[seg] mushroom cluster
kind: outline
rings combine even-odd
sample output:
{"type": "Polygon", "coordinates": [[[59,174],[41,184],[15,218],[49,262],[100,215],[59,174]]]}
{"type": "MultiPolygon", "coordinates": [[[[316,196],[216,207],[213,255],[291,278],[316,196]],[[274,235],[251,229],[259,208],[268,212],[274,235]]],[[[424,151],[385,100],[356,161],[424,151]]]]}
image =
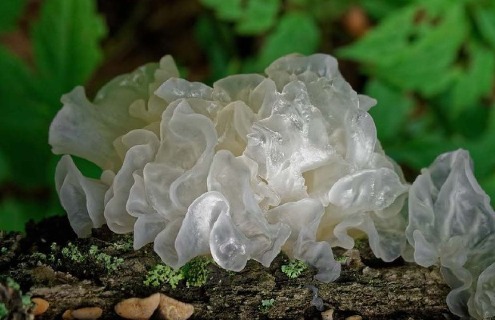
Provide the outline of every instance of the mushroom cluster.
{"type": "Polygon", "coordinates": [[[375,255],[387,261],[397,258],[406,242],[404,232],[407,217],[402,209],[408,188],[398,167],[384,153],[377,139],[374,122],[367,111],[376,101],[356,93],[343,78],[333,57],[319,53],[308,57],[292,55],[278,59],[266,69],[266,76],[255,74],[229,76],[216,82],[212,87],[178,78],[178,71],[171,57],[166,55],[158,64],[146,65],[129,74],[118,77],[103,87],[91,103],[80,86],[62,98],[63,106],[50,127],[49,141],[55,154],[64,154],[56,169],[56,188],[73,228],[80,237],[89,236],[92,228],[105,224],[116,233],[133,232],[135,250],[153,241],[155,250],[165,263],[173,267],[180,267],[196,256],[210,254],[222,268],[241,271],[249,258],[268,266],[282,249],[291,257],[306,261],[319,269],[318,279],[327,282],[339,277],[340,265],[333,258],[332,247],[353,248],[354,237],[366,234],[375,255]],[[81,157],[98,165],[103,171],[100,180],[84,178],[69,155],[81,157]]]}
{"type": "Polygon", "coordinates": [[[473,173],[473,163],[467,151],[459,150],[440,155],[429,168],[423,169],[421,174],[411,186],[409,198],[409,223],[406,230],[407,239],[414,248],[414,261],[425,268],[435,264],[441,266],[441,271],[445,281],[453,289],[447,297],[447,304],[452,312],[462,317],[472,317],[476,319],[487,319],[495,316],[495,213],[491,206],[489,197],[480,187],[473,173]]]}
{"type": "Polygon", "coordinates": [[[155,251],[167,265],[177,268],[199,255],[211,255],[218,265],[229,270],[240,271],[251,258],[268,267],[280,250],[319,269],[316,279],[327,282],[334,280],[340,275],[340,264],[333,258],[332,247],[352,248],[356,237],[366,236],[376,257],[390,262],[400,256],[424,266],[440,264],[446,281],[453,289],[446,300],[454,313],[479,319],[495,315],[495,253],[495,214],[486,195],[476,182],[468,153],[462,150],[441,155],[409,188],[398,166],[385,155],[377,138],[375,125],[368,111],[375,103],[373,99],[356,93],[343,78],[333,57],[321,53],[309,56],[290,55],[276,60],[265,70],[266,76],[255,74],[229,76],[214,83],[212,87],[180,78],[173,59],[168,55],[157,64],[146,65],[129,74],[120,76],[103,87],[91,103],[80,86],[61,98],[64,105],[51,124],[49,138],[54,153],[63,155],[56,169],[56,188],[74,231],[81,237],[89,236],[92,230],[105,224],[116,233],[133,233],[135,250],[153,242],[155,251]],[[75,165],[71,155],[91,161],[102,169],[101,179],[91,179],[84,176],[75,165]]]}

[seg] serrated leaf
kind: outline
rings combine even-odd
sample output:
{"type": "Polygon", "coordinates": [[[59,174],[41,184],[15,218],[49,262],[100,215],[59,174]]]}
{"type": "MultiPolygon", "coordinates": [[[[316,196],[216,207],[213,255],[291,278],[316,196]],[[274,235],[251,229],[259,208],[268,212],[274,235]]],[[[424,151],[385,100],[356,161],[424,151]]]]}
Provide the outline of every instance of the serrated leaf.
{"type": "Polygon", "coordinates": [[[451,67],[457,57],[458,51],[466,36],[467,25],[465,13],[461,4],[450,4],[443,16],[443,20],[437,25],[432,25],[430,30],[422,36],[413,44],[396,56],[396,59],[391,61],[391,65],[385,69],[381,73],[383,77],[405,89],[416,90],[426,96],[431,96],[442,91],[450,84],[453,79],[454,72],[451,67]]]}
{"type": "Polygon", "coordinates": [[[49,154],[49,150],[47,145],[48,119],[39,112],[42,108],[34,93],[32,80],[33,76],[19,58],[0,47],[0,94],[2,101],[2,115],[0,119],[0,151],[4,154],[9,170],[9,179],[15,178],[15,182],[19,185],[39,185],[47,182],[43,168],[47,161],[49,154]]]}
{"type": "Polygon", "coordinates": [[[374,79],[367,83],[365,90],[366,94],[376,99],[378,103],[370,111],[377,128],[377,133],[380,141],[384,142],[396,139],[400,133],[402,128],[413,105],[412,99],[404,93],[391,87],[376,79],[374,79]]]}
{"type": "Polygon", "coordinates": [[[491,5],[486,7],[478,6],[474,8],[474,18],[478,29],[480,33],[483,38],[491,47],[495,49],[495,6],[492,2],[491,5]]]}
{"type": "Polygon", "coordinates": [[[99,43],[106,34],[106,29],[103,21],[96,11],[96,2],[92,0],[45,0],[41,9],[40,18],[34,25],[32,31],[32,40],[37,71],[43,82],[43,87],[40,93],[48,104],[53,104],[57,109],[59,98],[62,94],[71,90],[74,86],[84,84],[88,79],[102,59],[102,54],[99,43]]]}
{"type": "Polygon", "coordinates": [[[402,7],[409,3],[409,0],[397,0],[393,1],[385,0],[361,0],[359,3],[363,8],[372,18],[377,19],[381,19],[392,13],[393,15],[401,7],[402,7]]]}
{"type": "Polygon", "coordinates": [[[313,17],[303,12],[287,12],[280,20],[276,28],[267,38],[259,54],[257,64],[261,69],[267,66],[274,60],[284,55],[292,53],[310,54],[315,52],[319,46],[320,36],[320,31],[313,17]]]}
{"type": "Polygon", "coordinates": [[[26,4],[26,0],[0,0],[0,33],[9,31],[14,28],[26,4]]]}
{"type": "Polygon", "coordinates": [[[236,30],[239,34],[248,35],[256,35],[264,32],[271,28],[274,23],[279,10],[280,2],[279,0],[248,0],[247,6],[238,22],[236,26],[236,30]]]}
{"type": "Polygon", "coordinates": [[[353,46],[346,48],[340,52],[343,56],[358,60],[367,64],[368,70],[380,78],[400,88],[407,90],[415,90],[428,97],[436,94],[447,88],[454,78],[454,71],[452,67],[461,45],[467,36],[468,25],[464,4],[460,2],[433,1],[427,6],[423,7],[414,3],[397,13],[385,19],[383,23],[353,46]],[[426,16],[418,21],[418,12],[426,16]]]}
{"type": "Polygon", "coordinates": [[[9,174],[9,167],[6,155],[2,151],[0,148],[0,183],[2,183],[8,178],[9,174]]]}
{"type": "MultiPolygon", "coordinates": [[[[2,98],[2,104],[10,105],[16,102],[9,99],[10,97],[21,96],[25,95],[32,87],[32,74],[23,62],[23,61],[6,49],[0,45],[0,95],[2,98]]],[[[0,124],[2,120],[2,117],[0,117],[0,124]]]]}
{"type": "Polygon", "coordinates": [[[412,22],[416,13],[416,8],[409,6],[401,10],[398,10],[381,22],[381,24],[371,30],[360,40],[351,45],[338,50],[338,56],[355,60],[371,65],[373,67],[378,67],[386,63],[385,60],[396,55],[406,49],[408,45],[408,38],[414,29],[412,22]]]}
{"type": "Polygon", "coordinates": [[[210,8],[214,10],[217,17],[220,19],[228,21],[235,21],[239,19],[242,15],[242,0],[201,0],[201,3],[205,6],[210,8]]]}
{"type": "Polygon", "coordinates": [[[469,59],[466,70],[459,76],[452,89],[451,105],[452,111],[452,115],[455,117],[459,116],[462,112],[468,108],[473,108],[477,103],[479,99],[491,92],[493,86],[495,75],[495,55],[493,51],[473,42],[468,47],[467,51],[469,59]]]}
{"type": "Polygon", "coordinates": [[[199,18],[195,26],[195,34],[199,44],[206,54],[209,62],[210,72],[209,82],[213,82],[228,75],[229,71],[230,49],[232,44],[231,33],[225,32],[221,25],[215,24],[212,18],[206,15],[199,16],[199,18]]]}

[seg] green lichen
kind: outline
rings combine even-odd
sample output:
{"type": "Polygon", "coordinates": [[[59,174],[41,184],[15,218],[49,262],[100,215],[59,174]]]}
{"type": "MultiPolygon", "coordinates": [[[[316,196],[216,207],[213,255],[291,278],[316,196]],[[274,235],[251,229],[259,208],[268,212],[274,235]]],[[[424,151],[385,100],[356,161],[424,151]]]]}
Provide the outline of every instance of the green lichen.
{"type": "Polygon", "coordinates": [[[261,304],[259,308],[261,312],[265,313],[274,306],[275,301],[272,297],[271,299],[265,299],[261,300],[261,304]]]}
{"type": "Polygon", "coordinates": [[[85,258],[78,248],[73,244],[69,242],[66,247],[62,248],[61,252],[64,257],[72,261],[77,263],[81,263],[85,261],[85,258]]]}
{"type": "Polygon", "coordinates": [[[89,250],[88,252],[89,256],[93,257],[96,261],[99,264],[109,273],[117,270],[119,267],[124,261],[122,258],[119,258],[111,256],[105,253],[99,251],[98,247],[96,245],[92,245],[89,250]]]}
{"type": "Polygon", "coordinates": [[[179,269],[175,270],[167,265],[159,264],[153,267],[153,269],[148,272],[143,282],[146,286],[159,287],[168,283],[172,288],[176,288],[180,281],[185,280],[186,287],[201,287],[207,282],[209,274],[208,266],[213,260],[203,257],[196,257],[179,269]]]}
{"type": "Polygon", "coordinates": [[[304,261],[298,260],[290,260],[288,264],[284,265],[281,266],[281,271],[286,274],[289,278],[293,279],[298,277],[303,271],[307,269],[307,265],[304,261]]]}
{"type": "Polygon", "coordinates": [[[89,250],[89,252],[88,250],[89,255],[94,256],[96,256],[99,250],[97,246],[96,245],[92,245],[89,250]]]}
{"type": "Polygon", "coordinates": [[[1,247],[0,249],[0,253],[3,254],[7,253],[8,252],[8,248],[4,247],[1,247]]]}
{"type": "Polygon", "coordinates": [[[207,282],[209,274],[208,266],[213,260],[203,257],[197,257],[189,262],[180,269],[183,274],[186,281],[186,287],[199,287],[203,286],[207,282]]]}
{"type": "Polygon", "coordinates": [[[167,265],[161,264],[157,264],[153,269],[149,271],[143,283],[144,285],[154,287],[159,287],[166,283],[168,283],[171,287],[175,289],[180,280],[184,279],[184,274],[179,270],[175,270],[167,265]]]}
{"type": "MultiPolygon", "coordinates": [[[[117,258],[102,252],[101,253],[99,249],[96,245],[92,245],[86,253],[81,252],[75,245],[69,242],[66,247],[62,248],[61,252],[62,256],[71,261],[77,263],[81,263],[91,259],[108,273],[115,272],[124,261],[122,258],[117,258]]],[[[52,252],[56,254],[57,247],[52,245],[52,252]]]]}
{"type": "Polygon", "coordinates": [[[355,242],[354,249],[361,250],[362,250],[368,247],[369,246],[368,241],[366,238],[358,238],[360,239],[355,239],[355,242]]]}
{"type": "Polygon", "coordinates": [[[56,254],[59,250],[59,246],[56,244],[58,243],[53,242],[50,247],[50,252],[51,252],[48,257],[48,259],[51,263],[56,264],[54,263],[61,264],[61,261],[58,259],[57,261],[56,254]]]}
{"type": "Polygon", "coordinates": [[[38,261],[43,262],[47,261],[48,258],[46,254],[39,252],[35,252],[30,255],[31,259],[34,260],[38,261]]]}
{"type": "Polygon", "coordinates": [[[128,237],[124,239],[116,242],[112,244],[113,247],[118,250],[125,251],[129,251],[133,249],[133,239],[132,237],[128,237]]]}

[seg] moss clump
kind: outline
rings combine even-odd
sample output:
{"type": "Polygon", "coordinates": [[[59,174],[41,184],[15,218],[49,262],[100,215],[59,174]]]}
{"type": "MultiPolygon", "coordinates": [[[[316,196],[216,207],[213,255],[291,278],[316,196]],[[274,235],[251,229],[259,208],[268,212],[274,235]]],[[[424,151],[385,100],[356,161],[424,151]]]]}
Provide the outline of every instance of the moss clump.
{"type": "Polygon", "coordinates": [[[155,266],[149,271],[143,283],[143,284],[147,286],[158,287],[166,283],[168,283],[171,287],[175,289],[180,280],[184,279],[183,273],[179,270],[175,270],[168,266],[163,264],[159,264],[155,266]]]}
{"type": "Polygon", "coordinates": [[[54,242],[51,246],[51,251],[48,256],[42,253],[34,253],[30,256],[42,262],[47,260],[52,263],[59,265],[63,262],[55,257],[60,253],[64,259],[76,264],[91,261],[109,273],[116,271],[124,261],[122,258],[112,256],[100,251],[100,249],[95,245],[90,246],[89,250],[85,251],[81,250],[77,246],[70,242],[66,246],[59,250],[59,246],[54,242]]]}
{"type": "Polygon", "coordinates": [[[81,263],[85,261],[85,258],[78,248],[73,244],[69,242],[66,247],[62,248],[61,252],[63,256],[67,259],[71,260],[72,262],[81,263]]]}
{"type": "Polygon", "coordinates": [[[272,297],[271,299],[265,299],[261,300],[261,304],[259,308],[261,312],[265,313],[274,306],[275,301],[272,297]]]}
{"type": "Polygon", "coordinates": [[[213,260],[203,257],[196,257],[179,269],[175,270],[167,265],[161,264],[154,266],[152,270],[149,271],[143,283],[147,286],[158,287],[167,283],[173,288],[175,288],[181,280],[186,280],[186,287],[200,287],[206,284],[209,275],[208,266],[213,260]]]}
{"type": "Polygon", "coordinates": [[[343,256],[336,256],[335,259],[335,261],[339,262],[341,264],[345,264],[347,262],[348,258],[349,257],[343,256]]]}
{"type": "Polygon", "coordinates": [[[307,264],[303,261],[299,260],[291,260],[288,264],[284,265],[281,266],[281,271],[285,274],[290,278],[293,279],[298,277],[302,272],[308,268],[307,264]]]}
{"type": "Polygon", "coordinates": [[[133,248],[133,237],[131,237],[127,236],[127,237],[112,244],[112,245],[116,250],[123,251],[131,251],[133,248]]]}
{"type": "Polygon", "coordinates": [[[189,262],[180,269],[184,276],[186,280],[186,287],[199,287],[203,286],[207,282],[209,274],[208,266],[213,260],[203,257],[196,257],[189,262]]]}
{"type": "Polygon", "coordinates": [[[89,255],[95,259],[98,263],[102,265],[105,270],[109,273],[117,270],[120,265],[125,261],[121,258],[114,257],[104,253],[100,252],[99,251],[98,247],[94,245],[92,245],[89,250],[89,255]]]}

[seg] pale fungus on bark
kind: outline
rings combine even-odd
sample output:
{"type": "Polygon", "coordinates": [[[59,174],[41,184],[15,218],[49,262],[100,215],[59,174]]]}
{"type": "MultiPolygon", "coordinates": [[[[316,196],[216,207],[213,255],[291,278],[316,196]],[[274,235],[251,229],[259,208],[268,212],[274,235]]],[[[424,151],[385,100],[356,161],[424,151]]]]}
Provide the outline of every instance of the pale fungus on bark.
{"type": "Polygon", "coordinates": [[[399,257],[406,242],[404,233],[406,218],[402,209],[408,189],[399,167],[386,155],[378,142],[374,123],[368,111],[375,103],[374,99],[356,93],[340,74],[336,59],[328,55],[316,54],[308,57],[292,55],[278,59],[266,69],[266,76],[256,74],[236,75],[219,80],[212,87],[178,78],[178,71],[171,57],[162,58],[159,65],[147,65],[130,74],[118,77],[102,88],[93,102],[87,100],[83,88],[78,87],[62,98],[64,106],[51,124],[49,141],[55,153],[64,154],[56,169],[56,186],[63,206],[67,211],[71,225],[80,237],[91,235],[91,229],[105,224],[116,233],[134,232],[134,249],[153,241],[155,251],[168,266],[179,268],[196,256],[210,254],[218,265],[228,270],[241,271],[251,258],[268,267],[282,249],[291,257],[308,262],[319,270],[316,278],[327,283],[339,277],[341,265],[334,259],[332,247],[353,248],[355,236],[368,235],[371,248],[377,257],[389,262],[399,257]],[[84,158],[100,166],[103,172],[99,180],[84,178],[69,154],[84,158]]]}
{"type": "Polygon", "coordinates": [[[400,257],[424,266],[440,265],[445,280],[453,290],[446,299],[451,311],[459,316],[480,319],[495,316],[495,253],[495,215],[488,198],[475,179],[469,154],[463,150],[443,154],[410,185],[406,182],[398,165],[385,154],[378,140],[374,122],[368,111],[377,101],[356,93],[340,74],[336,59],[323,53],[309,56],[290,55],[276,60],[265,70],[266,76],[255,74],[230,76],[215,82],[213,87],[179,78],[177,67],[170,56],[164,57],[159,64],[149,64],[111,81],[100,90],[91,103],[80,86],[62,97],[63,107],[50,125],[49,140],[55,154],[63,154],[56,170],[55,183],[62,205],[67,212],[71,226],[80,237],[89,237],[92,229],[106,224],[115,233],[133,233],[135,250],[153,242],[155,251],[167,265],[178,269],[196,256],[211,255],[217,264],[226,270],[241,271],[251,258],[268,267],[281,250],[290,257],[304,261],[318,269],[317,280],[329,282],[339,278],[341,266],[334,258],[332,248],[353,249],[356,238],[366,236],[375,256],[387,262],[400,257]],[[73,162],[71,154],[91,161],[102,169],[100,179],[85,178],[73,162]]]}

